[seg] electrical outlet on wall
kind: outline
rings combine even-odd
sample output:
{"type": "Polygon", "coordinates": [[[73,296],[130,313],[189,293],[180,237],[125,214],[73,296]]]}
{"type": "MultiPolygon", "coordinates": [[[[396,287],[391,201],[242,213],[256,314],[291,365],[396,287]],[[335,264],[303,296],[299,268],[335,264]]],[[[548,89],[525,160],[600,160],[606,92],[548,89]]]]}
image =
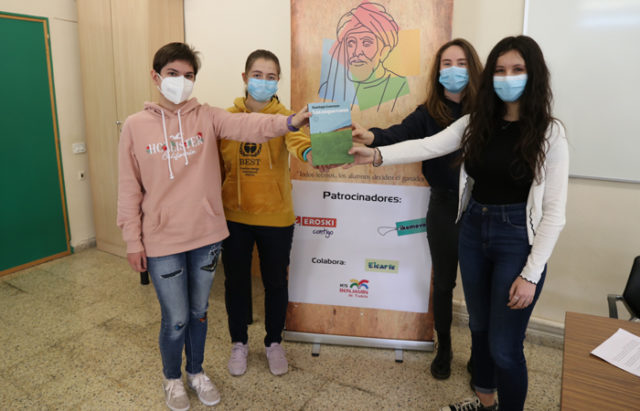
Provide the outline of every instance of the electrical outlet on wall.
{"type": "Polygon", "coordinates": [[[72,146],[72,151],[74,154],[78,154],[85,153],[86,151],[86,145],[84,142],[81,142],[77,143],[73,143],[72,146]]]}

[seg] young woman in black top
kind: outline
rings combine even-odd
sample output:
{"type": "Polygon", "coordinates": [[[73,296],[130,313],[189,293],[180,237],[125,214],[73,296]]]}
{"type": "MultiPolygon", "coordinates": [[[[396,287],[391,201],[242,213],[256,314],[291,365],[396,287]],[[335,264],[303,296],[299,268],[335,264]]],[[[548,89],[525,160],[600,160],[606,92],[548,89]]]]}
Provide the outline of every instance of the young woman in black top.
{"type": "MultiPolygon", "coordinates": [[[[461,152],[457,151],[447,155],[422,162],[422,171],[431,188],[427,217],[427,234],[433,266],[433,304],[435,328],[438,342],[437,353],[430,367],[432,375],[439,380],[450,377],[452,352],[451,347],[452,297],[457,274],[458,258],[458,226],[455,221],[456,217],[458,196],[459,166],[456,162],[461,152]]],[[[409,139],[421,139],[439,132],[461,116],[469,112],[471,104],[477,90],[482,66],[475,50],[469,42],[463,39],[454,39],[441,46],[434,57],[429,77],[428,94],[426,101],[400,123],[386,129],[374,128],[367,130],[354,123],[353,140],[372,147],[389,145],[409,139]]]]}

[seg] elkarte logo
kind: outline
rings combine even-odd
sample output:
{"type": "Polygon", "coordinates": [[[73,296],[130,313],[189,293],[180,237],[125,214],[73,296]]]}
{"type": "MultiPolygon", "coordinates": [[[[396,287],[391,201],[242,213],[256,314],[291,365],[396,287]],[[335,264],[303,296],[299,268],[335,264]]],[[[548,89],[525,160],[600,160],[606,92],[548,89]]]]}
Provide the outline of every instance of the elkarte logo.
{"type": "Polygon", "coordinates": [[[399,261],[393,260],[368,259],[367,259],[365,259],[365,271],[373,272],[390,273],[398,273],[399,265],[399,261]]]}

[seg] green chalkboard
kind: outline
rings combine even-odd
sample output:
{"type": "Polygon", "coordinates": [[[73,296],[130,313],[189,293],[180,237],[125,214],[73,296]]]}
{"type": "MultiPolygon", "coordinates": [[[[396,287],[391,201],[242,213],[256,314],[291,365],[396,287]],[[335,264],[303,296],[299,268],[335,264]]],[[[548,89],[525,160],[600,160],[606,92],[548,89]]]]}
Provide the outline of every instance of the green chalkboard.
{"type": "Polygon", "coordinates": [[[70,250],[59,147],[47,18],[0,13],[0,108],[0,274],[7,272],[61,255],[68,254],[70,250]]]}

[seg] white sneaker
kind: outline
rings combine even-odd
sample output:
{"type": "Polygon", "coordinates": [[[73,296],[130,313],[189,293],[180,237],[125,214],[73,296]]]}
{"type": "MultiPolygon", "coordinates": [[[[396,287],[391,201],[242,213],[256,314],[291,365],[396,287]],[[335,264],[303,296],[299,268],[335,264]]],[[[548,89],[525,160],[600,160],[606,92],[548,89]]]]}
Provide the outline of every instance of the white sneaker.
{"type": "Polygon", "coordinates": [[[266,347],[266,354],[270,370],[272,374],[277,375],[282,375],[288,372],[288,363],[285,354],[284,348],[278,343],[273,342],[269,347],[266,347]]]}
{"type": "Polygon", "coordinates": [[[478,397],[476,395],[475,397],[467,398],[457,403],[451,404],[448,406],[440,408],[440,411],[497,411],[499,408],[497,402],[490,406],[483,406],[478,397]]]}
{"type": "Polygon", "coordinates": [[[165,377],[163,384],[165,395],[165,401],[168,407],[173,411],[187,411],[190,407],[190,403],[184,387],[183,383],[181,379],[166,379],[165,377]]]}
{"type": "Polygon", "coordinates": [[[205,405],[210,406],[218,404],[220,401],[220,395],[216,387],[205,373],[203,372],[194,375],[187,373],[188,386],[196,392],[200,401],[205,405]]]}
{"type": "Polygon", "coordinates": [[[238,376],[242,375],[246,372],[247,366],[248,344],[244,344],[240,342],[235,342],[232,346],[231,354],[229,359],[228,366],[229,371],[232,376],[238,376]]]}

